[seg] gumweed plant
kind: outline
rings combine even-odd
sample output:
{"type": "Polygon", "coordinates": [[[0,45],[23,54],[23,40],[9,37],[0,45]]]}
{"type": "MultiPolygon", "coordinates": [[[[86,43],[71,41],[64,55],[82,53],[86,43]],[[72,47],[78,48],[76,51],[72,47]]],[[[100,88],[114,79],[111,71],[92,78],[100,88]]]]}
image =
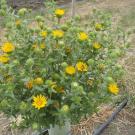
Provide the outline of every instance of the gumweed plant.
{"type": "Polygon", "coordinates": [[[26,128],[36,126],[36,128],[48,127],[51,123],[53,125],[57,124],[62,125],[67,118],[73,123],[77,123],[81,119],[97,111],[97,107],[106,101],[109,102],[112,97],[118,95],[120,91],[120,88],[118,82],[124,72],[121,65],[118,64],[118,58],[123,55],[126,44],[125,39],[123,39],[122,31],[114,31],[111,25],[111,19],[105,14],[98,14],[94,13],[95,18],[91,19],[87,26],[83,25],[78,17],[70,21],[64,21],[64,23],[60,23],[61,21],[56,20],[61,20],[65,13],[65,9],[56,9],[52,15],[56,22],[51,22],[53,26],[47,25],[42,16],[37,16],[35,20],[38,26],[36,28],[28,26],[32,23],[24,16],[28,13],[27,9],[20,9],[16,15],[10,12],[6,13],[8,20],[9,20],[6,25],[6,40],[0,43],[0,110],[9,116],[17,117],[21,115],[22,119],[20,126],[26,128]]]}

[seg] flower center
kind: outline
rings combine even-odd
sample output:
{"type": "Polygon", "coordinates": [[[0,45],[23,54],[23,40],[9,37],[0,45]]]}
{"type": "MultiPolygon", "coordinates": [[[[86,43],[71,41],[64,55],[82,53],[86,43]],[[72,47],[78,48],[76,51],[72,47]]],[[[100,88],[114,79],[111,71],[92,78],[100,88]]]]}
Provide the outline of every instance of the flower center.
{"type": "Polygon", "coordinates": [[[41,101],[43,100],[38,100],[37,103],[38,106],[41,106],[43,102],[41,101]]]}

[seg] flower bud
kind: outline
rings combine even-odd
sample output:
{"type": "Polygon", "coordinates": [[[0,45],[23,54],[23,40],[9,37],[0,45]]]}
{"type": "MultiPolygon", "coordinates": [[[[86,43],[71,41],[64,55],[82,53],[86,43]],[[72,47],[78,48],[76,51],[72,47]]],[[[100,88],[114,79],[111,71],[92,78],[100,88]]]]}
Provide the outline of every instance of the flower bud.
{"type": "Polygon", "coordinates": [[[113,78],[108,76],[109,77],[105,77],[105,81],[107,81],[109,83],[114,82],[113,78]]]}
{"type": "Polygon", "coordinates": [[[71,85],[71,89],[75,89],[78,88],[79,84],[76,82],[72,82],[71,85]]]}
{"type": "Polygon", "coordinates": [[[39,77],[35,79],[34,82],[34,83],[38,85],[42,85],[44,82],[42,78],[39,77]]]}
{"type": "Polygon", "coordinates": [[[32,66],[34,64],[34,60],[32,58],[28,58],[30,59],[27,59],[26,64],[28,66],[32,66]]]}
{"type": "Polygon", "coordinates": [[[78,90],[80,94],[83,94],[84,92],[83,86],[78,86],[78,90]]]}
{"type": "Polygon", "coordinates": [[[94,93],[93,92],[89,92],[88,95],[89,97],[93,97],[94,95],[94,93]]]}
{"type": "Polygon", "coordinates": [[[46,84],[50,86],[52,84],[52,80],[46,80],[46,84]]]}
{"type": "Polygon", "coordinates": [[[6,15],[6,11],[4,9],[0,9],[0,16],[5,16],[6,15]]]}
{"type": "Polygon", "coordinates": [[[78,15],[76,15],[75,18],[75,20],[80,21],[81,19],[82,18],[78,15]]]}
{"type": "Polygon", "coordinates": [[[61,66],[64,68],[65,68],[69,65],[65,62],[64,62],[60,64],[62,65],[61,66]]]}
{"type": "Polygon", "coordinates": [[[86,62],[90,65],[94,65],[94,62],[96,62],[92,59],[90,59],[86,62]]]}
{"type": "Polygon", "coordinates": [[[1,108],[7,108],[9,105],[8,101],[5,99],[3,99],[0,104],[1,108]]]}
{"type": "Polygon", "coordinates": [[[68,30],[68,26],[65,24],[61,26],[61,28],[63,31],[67,31],[68,30]]]}
{"type": "Polygon", "coordinates": [[[43,16],[36,16],[35,19],[37,22],[43,22],[44,20],[43,16]]]}
{"type": "Polygon", "coordinates": [[[60,40],[62,41],[59,41],[60,46],[61,45],[64,45],[64,41],[60,40]]]}
{"type": "Polygon", "coordinates": [[[37,54],[43,54],[43,52],[41,48],[38,47],[34,49],[34,52],[37,54]]]}
{"type": "Polygon", "coordinates": [[[122,69],[122,65],[118,64],[117,63],[116,68],[121,69],[122,69]]]}
{"type": "Polygon", "coordinates": [[[26,8],[23,8],[19,10],[18,13],[19,16],[24,16],[26,14],[27,10],[26,8]]]}
{"type": "Polygon", "coordinates": [[[45,68],[44,67],[41,71],[42,74],[46,74],[47,73],[47,69],[45,68]]]}
{"type": "Polygon", "coordinates": [[[22,101],[20,104],[19,108],[22,112],[23,111],[27,110],[27,104],[26,103],[22,101]]]}
{"type": "Polygon", "coordinates": [[[38,123],[34,122],[33,124],[32,122],[32,128],[33,130],[37,130],[39,127],[38,123]]]}
{"type": "Polygon", "coordinates": [[[54,73],[52,76],[53,79],[56,80],[60,79],[61,77],[58,75],[60,74],[54,73]]]}
{"type": "Polygon", "coordinates": [[[19,65],[19,61],[18,60],[14,60],[13,63],[15,66],[19,65]]]}
{"type": "Polygon", "coordinates": [[[69,112],[69,106],[68,105],[64,105],[63,107],[62,105],[61,111],[62,113],[66,113],[69,112]]]}
{"type": "Polygon", "coordinates": [[[6,23],[6,27],[9,29],[11,29],[13,25],[11,22],[7,22],[9,23],[6,23]]]}

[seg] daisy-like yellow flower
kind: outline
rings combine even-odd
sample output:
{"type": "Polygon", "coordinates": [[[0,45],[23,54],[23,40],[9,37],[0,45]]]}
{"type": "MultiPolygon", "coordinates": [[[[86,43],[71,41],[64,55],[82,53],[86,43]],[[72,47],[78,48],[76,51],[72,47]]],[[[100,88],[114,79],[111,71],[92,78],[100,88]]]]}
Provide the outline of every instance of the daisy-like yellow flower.
{"type": "Polygon", "coordinates": [[[33,87],[33,80],[31,80],[27,82],[26,83],[25,85],[27,89],[32,89],[33,87]]]}
{"type": "Polygon", "coordinates": [[[7,42],[3,44],[1,48],[2,51],[6,53],[10,53],[10,52],[14,51],[15,47],[12,43],[8,42],[7,42]]]}
{"type": "Polygon", "coordinates": [[[6,63],[10,60],[7,54],[2,54],[4,55],[0,55],[0,63],[6,63]]]}
{"type": "Polygon", "coordinates": [[[40,109],[45,107],[47,104],[47,98],[43,95],[39,94],[41,95],[38,95],[33,97],[33,101],[32,105],[37,109],[40,110],[40,109]]]}
{"type": "Polygon", "coordinates": [[[41,30],[40,35],[42,38],[46,38],[47,36],[47,31],[42,31],[41,30]]]}
{"type": "Polygon", "coordinates": [[[62,38],[64,36],[64,32],[61,30],[53,30],[52,34],[54,38],[62,38]]]}
{"type": "Polygon", "coordinates": [[[82,62],[78,62],[76,65],[77,70],[83,72],[88,71],[88,67],[86,63],[82,62]]]}
{"type": "Polygon", "coordinates": [[[93,45],[93,48],[98,49],[102,48],[101,47],[101,44],[97,42],[96,41],[93,45]]]}
{"type": "Polygon", "coordinates": [[[43,43],[41,43],[40,46],[41,49],[45,49],[46,47],[47,46],[43,43]]]}
{"type": "Polygon", "coordinates": [[[61,9],[56,9],[55,12],[56,17],[60,18],[65,14],[65,10],[61,9]]]}
{"type": "Polygon", "coordinates": [[[75,73],[76,71],[74,67],[72,66],[67,66],[65,70],[66,73],[70,75],[76,74],[75,73]]]}
{"type": "Polygon", "coordinates": [[[102,29],[103,25],[102,27],[102,24],[98,23],[95,24],[95,29],[98,31],[102,29]]]}
{"type": "Polygon", "coordinates": [[[35,79],[34,82],[34,83],[38,85],[42,85],[44,82],[42,78],[40,77],[39,77],[35,79]]]}
{"type": "Polygon", "coordinates": [[[80,32],[78,37],[79,37],[80,42],[81,41],[85,41],[88,40],[88,35],[84,32],[80,32]]]}
{"type": "Polygon", "coordinates": [[[116,83],[113,83],[109,84],[108,88],[109,92],[111,92],[113,94],[117,95],[119,93],[119,89],[116,83]]]}
{"type": "Polygon", "coordinates": [[[21,20],[16,20],[15,24],[17,25],[15,26],[20,26],[21,24],[21,20]]]}

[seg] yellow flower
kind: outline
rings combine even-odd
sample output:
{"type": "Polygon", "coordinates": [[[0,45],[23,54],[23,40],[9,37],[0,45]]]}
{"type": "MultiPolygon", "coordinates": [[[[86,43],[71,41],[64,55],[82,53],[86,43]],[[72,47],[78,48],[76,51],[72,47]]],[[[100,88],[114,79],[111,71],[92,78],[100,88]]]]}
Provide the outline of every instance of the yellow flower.
{"type": "Polygon", "coordinates": [[[27,89],[32,89],[33,87],[33,80],[31,80],[27,82],[26,83],[25,85],[27,89]]]}
{"type": "Polygon", "coordinates": [[[40,94],[40,95],[35,96],[33,97],[33,101],[32,105],[37,109],[40,110],[38,109],[44,108],[47,104],[47,98],[44,96],[40,94]]]}
{"type": "Polygon", "coordinates": [[[87,71],[88,71],[88,67],[86,63],[82,62],[78,62],[76,65],[77,70],[82,72],[87,71]]]}
{"type": "Polygon", "coordinates": [[[61,30],[54,30],[52,33],[54,38],[62,38],[64,36],[64,32],[61,30]]]}
{"type": "Polygon", "coordinates": [[[56,92],[60,93],[64,93],[64,88],[63,87],[59,87],[57,84],[57,82],[51,82],[50,85],[50,87],[56,91],[56,92]]]}
{"type": "Polygon", "coordinates": [[[44,81],[43,80],[43,79],[39,77],[35,79],[34,82],[34,83],[38,85],[42,85],[44,81]]]}
{"type": "Polygon", "coordinates": [[[61,9],[56,9],[55,11],[55,15],[59,18],[60,18],[65,14],[65,10],[61,9]]]}
{"type": "Polygon", "coordinates": [[[42,31],[41,30],[40,35],[42,38],[46,38],[47,34],[47,31],[42,31]]]}
{"type": "Polygon", "coordinates": [[[0,63],[6,63],[10,60],[8,56],[9,55],[4,54],[2,55],[0,55],[0,63]]]}
{"type": "Polygon", "coordinates": [[[116,95],[119,93],[119,89],[117,85],[118,84],[112,83],[110,84],[109,84],[108,88],[109,92],[110,92],[116,95]]]}
{"type": "Polygon", "coordinates": [[[79,39],[80,41],[84,41],[88,40],[88,35],[84,32],[80,32],[79,35],[79,39]]]}
{"type": "Polygon", "coordinates": [[[95,28],[97,31],[101,30],[103,26],[102,25],[102,24],[97,23],[96,25],[95,23],[95,28]]]}
{"type": "Polygon", "coordinates": [[[43,42],[41,45],[40,43],[40,48],[43,49],[47,48],[46,47],[46,46],[43,42]]]}
{"type": "Polygon", "coordinates": [[[72,66],[67,66],[65,70],[66,73],[70,75],[76,74],[74,73],[76,72],[74,67],[72,66]]]}
{"type": "Polygon", "coordinates": [[[15,24],[17,25],[15,26],[20,26],[21,24],[21,20],[16,20],[15,24]]]}
{"type": "Polygon", "coordinates": [[[57,87],[57,83],[56,82],[52,82],[50,85],[52,89],[55,89],[57,87]]]}
{"type": "Polygon", "coordinates": [[[40,46],[36,45],[38,44],[33,44],[32,48],[33,47],[35,49],[39,47],[42,48],[40,49],[45,49],[46,47],[47,46],[43,43],[41,43],[40,46]]]}
{"type": "Polygon", "coordinates": [[[94,48],[96,49],[100,49],[101,48],[101,44],[97,42],[96,41],[93,45],[94,48]]]}
{"type": "Polygon", "coordinates": [[[2,51],[6,53],[12,52],[15,48],[15,47],[12,43],[8,42],[7,42],[3,44],[1,48],[2,51]]]}

